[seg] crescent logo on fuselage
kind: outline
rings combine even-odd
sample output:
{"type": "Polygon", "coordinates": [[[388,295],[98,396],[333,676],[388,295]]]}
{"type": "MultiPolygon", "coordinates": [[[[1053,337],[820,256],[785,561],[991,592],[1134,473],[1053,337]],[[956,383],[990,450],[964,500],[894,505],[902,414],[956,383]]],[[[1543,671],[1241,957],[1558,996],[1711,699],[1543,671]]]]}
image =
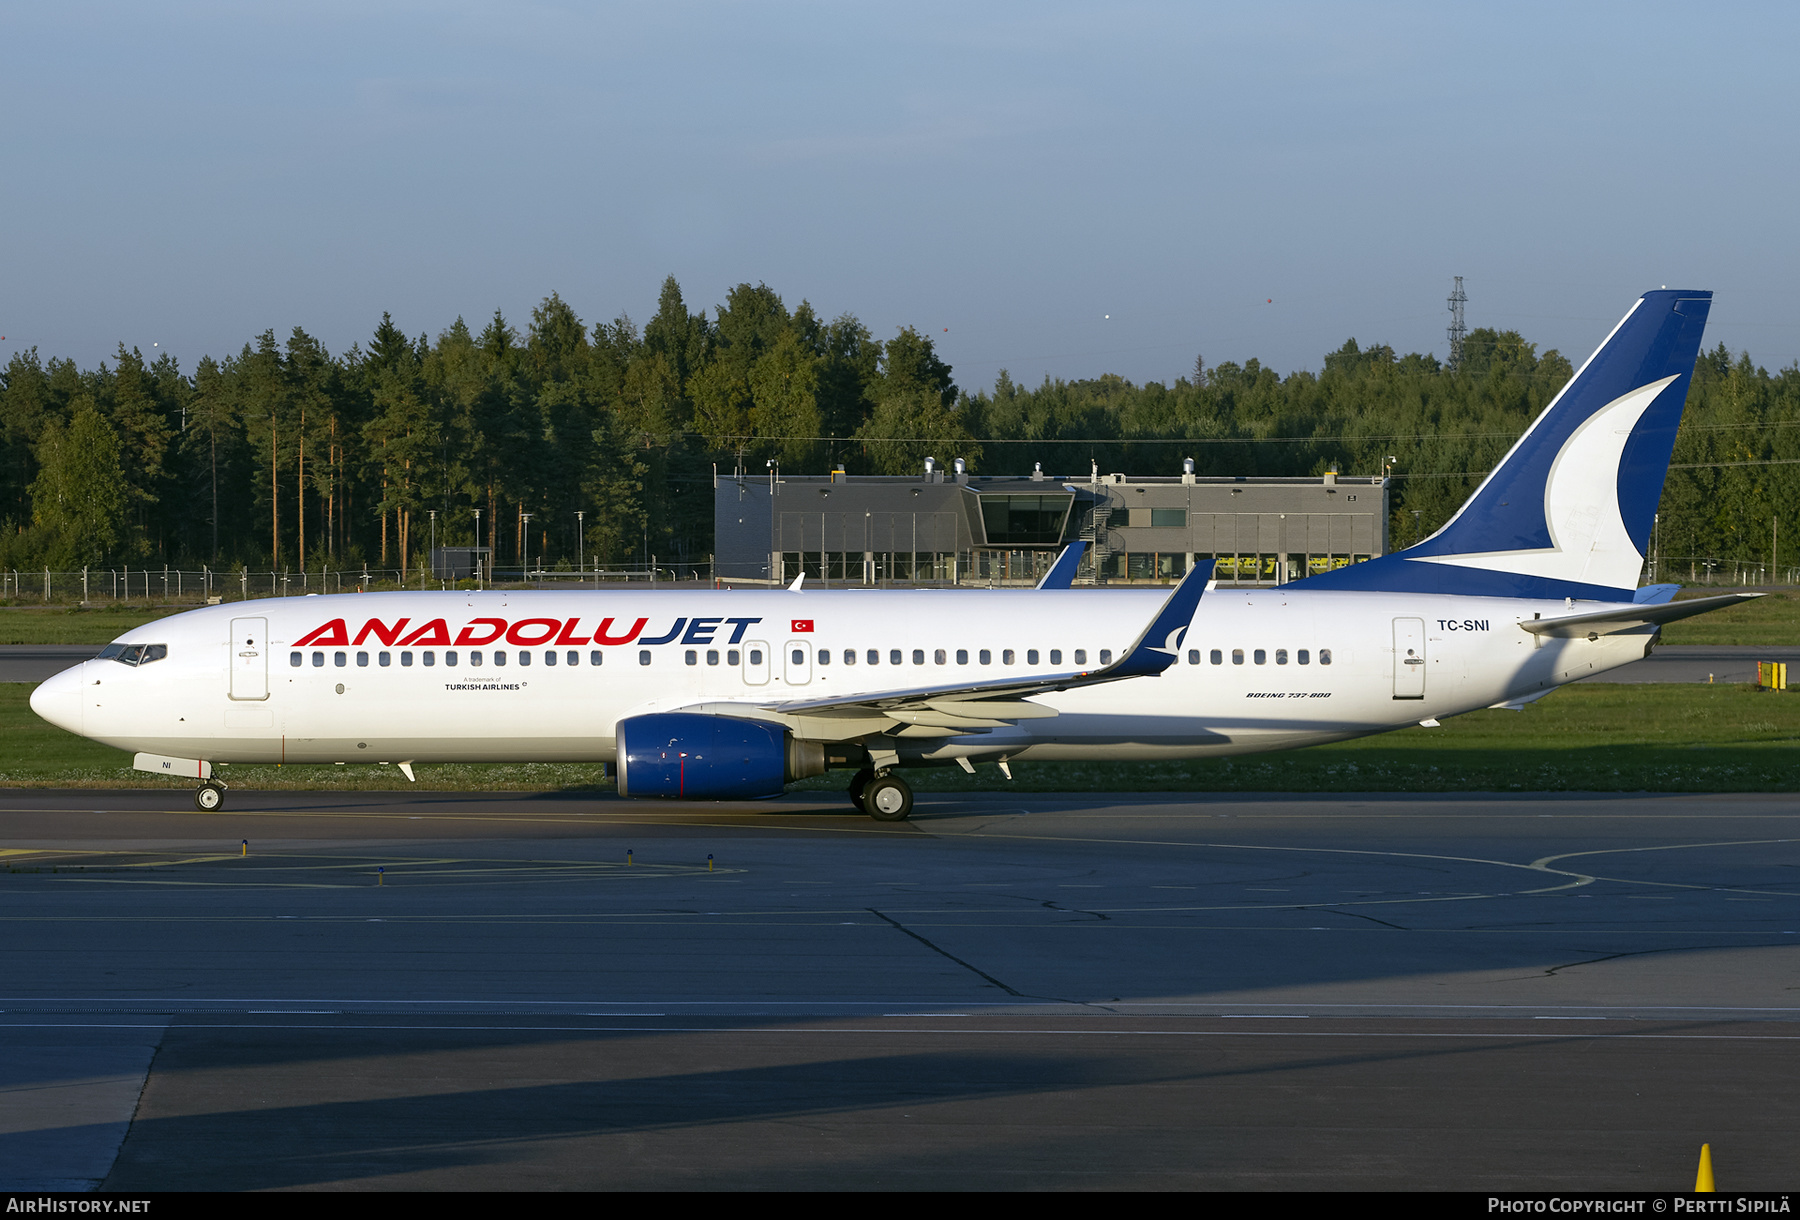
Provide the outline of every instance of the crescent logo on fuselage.
{"type": "Polygon", "coordinates": [[[586,645],[619,646],[635,643],[699,645],[741,642],[749,627],[763,620],[759,617],[677,617],[664,632],[646,634],[650,619],[635,616],[621,632],[619,625],[627,621],[610,617],[598,619],[590,629],[583,629],[581,617],[510,619],[483,616],[465,621],[453,632],[447,620],[439,617],[414,627],[410,618],[402,617],[390,623],[371,617],[352,635],[345,619],[331,619],[297,639],[291,647],[361,646],[373,639],[388,647],[479,647],[502,641],[525,647],[545,645],[568,646],[586,645]],[[729,638],[721,641],[716,637],[729,630],[729,638]]]}

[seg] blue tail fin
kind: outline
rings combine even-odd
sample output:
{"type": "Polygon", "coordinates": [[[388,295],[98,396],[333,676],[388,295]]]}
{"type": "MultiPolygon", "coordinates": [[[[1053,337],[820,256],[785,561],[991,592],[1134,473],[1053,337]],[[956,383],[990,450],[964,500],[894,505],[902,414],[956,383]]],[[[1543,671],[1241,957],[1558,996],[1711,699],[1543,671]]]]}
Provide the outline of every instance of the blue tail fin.
{"type": "Polygon", "coordinates": [[[1638,581],[1711,301],[1711,292],[1658,290],[1643,296],[1445,527],[1404,551],[1306,579],[1307,587],[1528,597],[1561,597],[1629,601],[1638,581]]]}

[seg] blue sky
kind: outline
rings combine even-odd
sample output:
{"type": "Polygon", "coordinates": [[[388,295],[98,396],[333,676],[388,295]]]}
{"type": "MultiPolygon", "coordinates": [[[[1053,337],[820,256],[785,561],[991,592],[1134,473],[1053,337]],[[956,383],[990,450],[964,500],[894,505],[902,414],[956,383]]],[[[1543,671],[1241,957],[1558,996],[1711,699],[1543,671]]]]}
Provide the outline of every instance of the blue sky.
{"type": "Polygon", "coordinates": [[[1642,290],[1664,284],[1718,292],[1708,336],[1774,369],[1800,358],[1794,201],[1800,194],[1793,56],[1800,10],[1776,4],[1262,4],[313,4],[8,5],[0,135],[0,360],[24,346],[94,365],[122,342],[194,362],[300,324],[337,352],[369,335],[384,309],[414,335],[503,309],[517,325],[553,289],[590,322],[626,312],[642,322],[671,272],[693,306],[718,304],[733,283],[757,280],[828,315],[854,311],[882,338],[907,323],[933,335],[964,388],[986,387],[1003,366],[1019,381],[1102,374],[1172,381],[1194,363],[1258,358],[1282,371],[1314,367],[1347,337],[1444,354],[1450,277],[1464,275],[1470,324],[1513,328],[1580,361],[1642,290]]]}

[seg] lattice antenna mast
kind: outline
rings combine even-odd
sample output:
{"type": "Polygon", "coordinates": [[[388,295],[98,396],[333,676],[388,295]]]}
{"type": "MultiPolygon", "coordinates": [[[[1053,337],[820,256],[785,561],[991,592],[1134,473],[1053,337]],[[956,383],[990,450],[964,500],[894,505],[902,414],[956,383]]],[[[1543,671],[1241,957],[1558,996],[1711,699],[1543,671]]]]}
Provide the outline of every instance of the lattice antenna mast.
{"type": "Polygon", "coordinates": [[[1451,324],[1448,329],[1449,347],[1449,363],[1453,368],[1459,366],[1462,360],[1464,339],[1466,334],[1464,308],[1467,298],[1463,288],[1463,277],[1457,275],[1454,279],[1454,289],[1448,300],[1449,309],[1451,316],[1451,324]]]}

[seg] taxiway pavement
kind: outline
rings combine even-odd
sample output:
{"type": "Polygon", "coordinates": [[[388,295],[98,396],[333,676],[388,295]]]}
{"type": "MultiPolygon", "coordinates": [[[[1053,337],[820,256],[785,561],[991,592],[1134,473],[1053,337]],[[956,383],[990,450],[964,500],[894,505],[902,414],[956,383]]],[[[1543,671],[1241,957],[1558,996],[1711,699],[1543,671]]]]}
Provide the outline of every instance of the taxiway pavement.
{"type": "Polygon", "coordinates": [[[1724,1189],[1785,1189],[1800,1165],[1800,801],[1788,796],[1232,797],[973,794],[923,797],[911,823],[879,826],[814,793],[749,806],[626,803],[610,797],[423,793],[245,793],[213,815],[189,810],[185,791],[0,792],[0,1182],[13,1187],[101,1185],[108,1189],[1230,1188],[1683,1189],[1708,1141],[1724,1189]]]}

